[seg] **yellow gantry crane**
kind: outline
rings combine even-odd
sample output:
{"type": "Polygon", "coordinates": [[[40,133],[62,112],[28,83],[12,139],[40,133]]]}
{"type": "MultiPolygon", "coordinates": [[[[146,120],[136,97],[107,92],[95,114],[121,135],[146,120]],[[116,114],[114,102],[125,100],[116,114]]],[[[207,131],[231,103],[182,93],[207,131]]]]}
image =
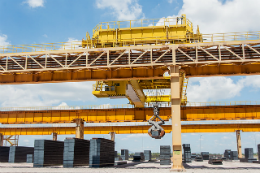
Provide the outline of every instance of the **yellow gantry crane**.
{"type": "MultiPolygon", "coordinates": [[[[93,85],[93,89],[92,94],[96,96],[98,98],[126,98],[128,99],[130,104],[135,105],[135,107],[144,107],[146,102],[147,103],[162,102],[166,103],[170,103],[170,95],[159,95],[157,92],[156,90],[167,89],[171,89],[170,82],[170,78],[171,77],[167,76],[163,79],[141,80],[136,80],[114,81],[98,81],[93,85]],[[155,90],[154,93],[157,93],[157,94],[150,95],[146,95],[144,91],[145,90],[155,90]]],[[[186,94],[188,82],[188,80],[185,76],[185,72],[181,70],[180,77],[180,88],[181,104],[186,106],[187,102],[187,98],[186,94]]]]}

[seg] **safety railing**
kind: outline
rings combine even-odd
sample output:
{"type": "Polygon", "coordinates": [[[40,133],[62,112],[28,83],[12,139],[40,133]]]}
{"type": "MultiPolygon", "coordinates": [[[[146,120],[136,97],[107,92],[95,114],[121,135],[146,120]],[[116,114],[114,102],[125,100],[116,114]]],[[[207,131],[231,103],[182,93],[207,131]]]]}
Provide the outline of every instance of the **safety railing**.
{"type": "MultiPolygon", "coordinates": [[[[115,39],[111,40],[106,40],[102,43],[114,43],[114,45],[119,41],[121,42],[123,47],[135,46],[138,42],[142,41],[145,43],[146,40],[150,45],[152,40],[153,43],[154,41],[154,45],[166,44],[170,45],[172,43],[165,43],[165,41],[170,40],[182,41],[184,45],[185,44],[191,44],[194,42],[198,43],[201,42],[207,43],[208,42],[218,42],[237,41],[260,40],[260,31],[253,32],[238,32],[226,33],[204,34],[200,35],[202,36],[194,35],[189,35],[186,37],[172,36],[168,36],[168,38],[162,37],[150,37],[130,38],[126,38],[118,40],[115,39]]],[[[12,45],[0,46],[0,54],[11,53],[35,52],[57,51],[66,50],[89,49],[95,48],[94,43],[90,42],[91,46],[88,46],[84,48],[82,46],[82,41],[74,41],[70,42],[47,43],[42,44],[22,45],[12,45]]]]}
{"type": "MultiPolygon", "coordinates": [[[[27,111],[46,110],[71,110],[90,109],[110,109],[129,108],[134,108],[134,105],[129,104],[113,105],[108,104],[105,104],[101,105],[94,105],[74,106],[48,106],[28,107],[0,107],[0,111],[27,111]]],[[[229,102],[187,102],[187,105],[185,106],[224,106],[243,105],[260,105],[260,101],[233,101],[229,102]]],[[[171,107],[171,103],[169,102],[166,103],[145,103],[145,107],[153,107],[154,104],[158,104],[161,107],[171,107]]]]}

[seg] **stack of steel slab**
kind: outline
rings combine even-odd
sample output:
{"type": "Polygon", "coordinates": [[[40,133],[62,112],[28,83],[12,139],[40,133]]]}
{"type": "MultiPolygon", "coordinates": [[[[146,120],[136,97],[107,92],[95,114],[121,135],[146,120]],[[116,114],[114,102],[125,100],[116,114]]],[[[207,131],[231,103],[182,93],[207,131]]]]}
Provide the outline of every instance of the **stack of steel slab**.
{"type": "Polygon", "coordinates": [[[34,152],[34,148],[32,147],[28,147],[16,146],[12,146],[10,147],[9,156],[9,163],[15,163],[26,162],[27,160],[27,154],[33,154],[34,152]]]}
{"type": "Polygon", "coordinates": [[[230,154],[231,150],[230,149],[226,149],[224,153],[224,158],[225,156],[226,160],[230,160],[231,158],[230,159],[230,154]]]}
{"type": "Polygon", "coordinates": [[[220,158],[210,158],[208,162],[209,164],[216,165],[222,165],[223,164],[223,160],[220,158]]]}
{"type": "Polygon", "coordinates": [[[0,162],[8,162],[9,158],[9,153],[10,147],[4,146],[0,146],[0,162]]]}
{"type": "Polygon", "coordinates": [[[191,159],[194,160],[195,160],[196,157],[196,153],[191,153],[191,159]]]}
{"type": "Polygon", "coordinates": [[[256,145],[258,146],[258,161],[260,161],[260,144],[256,145]]]}
{"type": "Polygon", "coordinates": [[[144,154],[145,160],[150,161],[151,159],[151,150],[144,150],[144,154]]]}
{"type": "Polygon", "coordinates": [[[129,160],[129,151],[126,149],[121,149],[121,156],[122,160],[129,160]]]}
{"type": "Polygon", "coordinates": [[[62,165],[63,163],[63,158],[64,142],[60,141],[44,140],[35,140],[34,147],[34,162],[33,167],[42,167],[47,166],[62,165]]]}
{"type": "Polygon", "coordinates": [[[190,144],[183,144],[184,155],[183,159],[184,163],[191,163],[191,153],[190,144]]]}
{"type": "Polygon", "coordinates": [[[27,157],[26,162],[29,163],[33,163],[33,154],[27,154],[27,157]]]}
{"type": "Polygon", "coordinates": [[[70,167],[81,166],[85,166],[89,165],[89,153],[90,141],[88,140],[80,139],[76,138],[72,138],[70,139],[65,139],[64,144],[63,164],[63,167],[67,168],[70,167]]]}
{"type": "Polygon", "coordinates": [[[200,155],[196,155],[195,160],[195,161],[199,162],[203,162],[203,157],[200,155]]]}
{"type": "Polygon", "coordinates": [[[114,165],[114,161],[115,161],[114,157],[114,153],[115,143],[112,141],[107,139],[101,138],[94,138],[90,140],[90,144],[89,163],[89,167],[97,167],[112,166],[114,165]]]}
{"type": "Polygon", "coordinates": [[[170,165],[171,163],[171,149],[170,145],[161,145],[160,148],[160,165],[170,165]]]}
{"type": "Polygon", "coordinates": [[[133,157],[133,161],[136,162],[144,161],[145,157],[143,152],[135,152],[134,156],[133,157]]]}
{"type": "Polygon", "coordinates": [[[245,148],[245,161],[248,162],[253,163],[251,162],[258,160],[253,157],[253,148],[245,148]]]}
{"type": "Polygon", "coordinates": [[[209,152],[201,152],[202,159],[205,160],[209,160],[209,152]]]}
{"type": "Polygon", "coordinates": [[[238,160],[238,152],[236,151],[231,151],[230,154],[230,159],[233,160],[238,160]]]}

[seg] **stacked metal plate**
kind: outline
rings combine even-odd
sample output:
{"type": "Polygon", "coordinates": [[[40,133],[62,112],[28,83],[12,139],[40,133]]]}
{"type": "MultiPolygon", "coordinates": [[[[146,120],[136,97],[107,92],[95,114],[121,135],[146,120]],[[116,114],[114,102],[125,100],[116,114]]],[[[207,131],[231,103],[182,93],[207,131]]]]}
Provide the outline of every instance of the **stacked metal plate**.
{"type": "Polygon", "coordinates": [[[44,140],[35,140],[34,145],[34,162],[33,167],[42,167],[47,166],[62,165],[63,163],[63,158],[64,142],[60,141],[44,140]]]}
{"type": "Polygon", "coordinates": [[[122,160],[129,160],[129,151],[126,149],[121,149],[121,156],[122,160]]]}
{"type": "Polygon", "coordinates": [[[230,154],[231,150],[230,149],[226,149],[224,153],[224,158],[225,156],[226,160],[230,160],[231,158],[230,159],[230,154]]]}
{"type": "Polygon", "coordinates": [[[258,146],[258,161],[260,161],[260,144],[256,145],[258,146]]]}
{"type": "Polygon", "coordinates": [[[151,150],[144,150],[144,154],[145,160],[150,161],[151,159],[151,150]]]}
{"type": "Polygon", "coordinates": [[[170,165],[171,163],[171,149],[170,145],[161,145],[160,148],[160,165],[170,165]]]}
{"type": "Polygon", "coordinates": [[[9,158],[9,153],[10,147],[4,146],[0,146],[0,162],[8,162],[9,158]]]}
{"type": "Polygon", "coordinates": [[[230,159],[233,160],[238,160],[238,152],[236,151],[231,151],[230,154],[230,159]]]}
{"type": "Polygon", "coordinates": [[[144,161],[145,157],[143,152],[135,152],[134,156],[133,157],[133,161],[136,162],[144,161]]]}
{"type": "Polygon", "coordinates": [[[27,157],[26,162],[29,163],[33,163],[33,154],[27,154],[27,157]]]}
{"type": "Polygon", "coordinates": [[[96,167],[113,166],[114,164],[114,154],[115,143],[112,141],[107,139],[101,138],[94,138],[90,140],[90,144],[89,163],[89,167],[96,167]]]}
{"type": "Polygon", "coordinates": [[[196,157],[196,153],[191,153],[191,159],[194,160],[195,160],[196,157]]]}
{"type": "Polygon", "coordinates": [[[248,162],[252,163],[252,162],[257,160],[257,159],[253,157],[253,148],[245,148],[245,161],[248,162]]]}
{"type": "Polygon", "coordinates": [[[15,163],[26,162],[27,160],[27,154],[33,154],[34,152],[34,148],[32,147],[15,146],[11,146],[9,152],[9,163],[15,163]]]}
{"type": "Polygon", "coordinates": [[[81,166],[85,166],[89,165],[89,153],[90,141],[88,140],[73,138],[69,138],[71,139],[65,139],[64,144],[63,163],[63,167],[67,168],[70,167],[81,166]]]}
{"type": "Polygon", "coordinates": [[[190,144],[183,144],[184,156],[183,160],[185,164],[186,163],[191,163],[191,151],[190,144]]]}
{"type": "Polygon", "coordinates": [[[195,160],[195,161],[199,162],[203,162],[203,157],[200,155],[196,155],[195,160]]]}
{"type": "Polygon", "coordinates": [[[205,160],[209,160],[209,152],[201,152],[202,159],[205,160]]]}

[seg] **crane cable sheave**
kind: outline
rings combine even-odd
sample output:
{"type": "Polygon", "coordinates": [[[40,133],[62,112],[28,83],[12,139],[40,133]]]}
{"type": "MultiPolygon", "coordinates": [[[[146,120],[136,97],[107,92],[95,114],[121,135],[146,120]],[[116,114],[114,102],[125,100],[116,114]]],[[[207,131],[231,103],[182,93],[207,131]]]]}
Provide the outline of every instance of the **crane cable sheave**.
{"type": "Polygon", "coordinates": [[[148,120],[149,124],[153,125],[149,128],[148,133],[151,137],[156,139],[160,139],[165,135],[165,131],[164,130],[161,126],[162,125],[165,123],[163,119],[159,116],[159,107],[156,103],[156,105],[154,105],[153,110],[154,115],[148,120]],[[153,121],[156,120],[157,117],[160,121],[153,121]]]}

